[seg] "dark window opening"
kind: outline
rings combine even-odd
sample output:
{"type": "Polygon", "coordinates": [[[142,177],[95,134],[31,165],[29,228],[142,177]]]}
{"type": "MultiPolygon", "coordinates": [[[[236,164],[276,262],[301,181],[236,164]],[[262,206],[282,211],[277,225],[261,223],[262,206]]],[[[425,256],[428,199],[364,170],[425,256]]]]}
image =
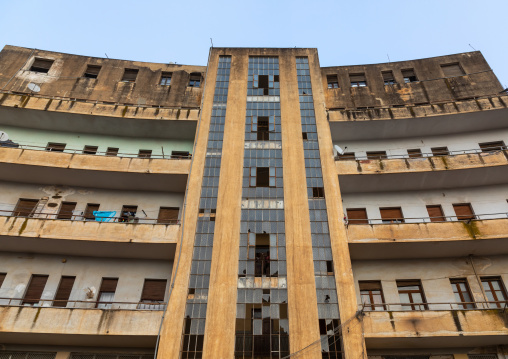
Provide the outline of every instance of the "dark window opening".
{"type": "Polygon", "coordinates": [[[263,89],[263,95],[269,95],[269,89],[273,89],[275,86],[274,87],[274,82],[278,82],[278,76],[272,75],[259,75],[255,74],[254,76],[253,74],[253,87],[256,88],[263,89]]]}
{"type": "Polygon", "coordinates": [[[250,172],[250,183],[249,181],[251,187],[275,187],[276,183],[276,171],[275,167],[251,167],[250,172]]]}
{"type": "Polygon", "coordinates": [[[339,88],[338,78],[337,75],[327,75],[327,83],[328,89],[339,88]]]}
{"type": "Polygon", "coordinates": [[[97,153],[98,147],[99,146],[90,146],[86,145],[83,150],[83,154],[91,155],[95,155],[97,153]]]}
{"type": "Polygon", "coordinates": [[[201,81],[201,74],[199,73],[192,73],[190,74],[189,85],[187,86],[192,87],[200,87],[201,81]]]}
{"type": "Polygon", "coordinates": [[[102,278],[102,282],[97,299],[96,308],[106,309],[110,309],[112,305],[111,302],[113,302],[115,294],[118,281],[118,278],[102,278]]]}
{"type": "Polygon", "coordinates": [[[117,156],[119,151],[119,148],[108,147],[106,152],[106,156],[117,156]]]}
{"type": "Polygon", "coordinates": [[[166,224],[176,224],[178,221],[179,212],[179,208],[177,207],[160,207],[157,223],[166,224]]]}
{"type": "Polygon", "coordinates": [[[48,275],[37,275],[33,274],[31,278],[29,285],[27,287],[25,294],[23,298],[22,305],[29,305],[36,306],[39,302],[43,293],[44,288],[48,279],[48,275]]]}
{"type": "Polygon", "coordinates": [[[355,152],[346,152],[342,154],[340,154],[338,155],[338,159],[341,160],[354,160],[356,159],[355,154],[355,152]]]}
{"type": "Polygon", "coordinates": [[[422,153],[421,149],[408,149],[407,151],[410,158],[418,158],[423,156],[422,153]]]}
{"type": "Polygon", "coordinates": [[[162,72],[161,77],[161,79],[159,84],[163,86],[170,86],[171,84],[172,73],[170,72],[162,72]]]}
{"type": "Polygon", "coordinates": [[[303,140],[308,140],[308,136],[307,132],[302,132],[302,136],[303,140]]]}
{"type": "Polygon", "coordinates": [[[77,203],[75,202],[62,202],[59,212],[57,216],[57,219],[73,219],[74,214],[73,213],[75,209],[77,203]]]}
{"type": "Polygon", "coordinates": [[[426,206],[429,216],[431,222],[442,222],[446,221],[441,205],[429,205],[427,206],[426,206]]]}
{"type": "Polygon", "coordinates": [[[138,153],[138,158],[151,158],[152,152],[152,150],[144,150],[140,149],[138,153]]]}
{"type": "Polygon", "coordinates": [[[95,219],[95,215],[92,213],[99,210],[100,204],[88,203],[87,205],[83,216],[86,221],[94,221],[95,219]]]}
{"type": "Polygon", "coordinates": [[[417,82],[418,80],[418,79],[413,69],[406,69],[401,71],[405,83],[417,82]]]}
{"type": "Polygon", "coordinates": [[[326,266],[328,275],[333,275],[334,270],[333,267],[333,261],[326,261],[326,266]]]}
{"type": "Polygon", "coordinates": [[[384,298],[381,283],[380,281],[359,281],[359,285],[361,300],[364,309],[370,311],[379,311],[386,310],[386,306],[384,304],[384,298]]]}
{"type": "Polygon", "coordinates": [[[389,208],[380,208],[381,217],[383,223],[404,223],[404,218],[402,212],[401,207],[393,207],[389,208]]]}
{"type": "Polygon", "coordinates": [[[47,145],[45,150],[47,151],[62,152],[63,152],[66,146],[66,144],[64,143],[55,143],[49,142],[47,145]]]}
{"type": "Polygon", "coordinates": [[[28,199],[20,198],[12,214],[12,216],[19,217],[33,217],[35,211],[39,200],[35,199],[28,199]]]}
{"type": "Polygon", "coordinates": [[[451,284],[455,297],[457,303],[462,303],[458,305],[464,309],[474,309],[476,306],[472,295],[466,278],[458,278],[454,279],[450,279],[451,284]]]}
{"type": "Polygon", "coordinates": [[[30,69],[30,71],[44,73],[48,73],[54,61],[55,60],[44,59],[40,58],[36,58],[33,63],[30,69]]]}
{"type": "Polygon", "coordinates": [[[99,73],[101,69],[101,66],[93,65],[88,65],[87,68],[82,76],[86,78],[97,79],[99,73]]]}
{"type": "Polygon", "coordinates": [[[369,224],[368,220],[367,213],[365,208],[358,208],[356,209],[346,209],[348,224],[369,224]]]}
{"type": "Polygon", "coordinates": [[[505,145],[504,141],[497,141],[493,142],[489,142],[479,143],[479,147],[481,148],[482,152],[492,152],[504,150],[506,149],[506,145],[505,145]]]}
{"type": "Polygon", "coordinates": [[[257,140],[265,141],[269,140],[269,124],[268,117],[258,117],[257,132],[257,140]]]}
{"type": "Polygon", "coordinates": [[[449,151],[447,147],[433,147],[431,149],[433,156],[445,156],[449,155],[449,151]]]}
{"type": "Polygon", "coordinates": [[[211,209],[210,216],[210,221],[215,221],[216,215],[216,209],[211,209]]]}
{"type": "Polygon", "coordinates": [[[463,203],[461,204],[453,204],[453,207],[456,214],[457,219],[460,220],[472,220],[476,218],[470,203],[463,203]]]}
{"type": "Polygon", "coordinates": [[[441,68],[445,77],[456,77],[465,75],[465,73],[459,63],[450,63],[452,64],[447,64],[441,65],[441,68]]]}
{"type": "Polygon", "coordinates": [[[384,85],[391,85],[396,84],[396,81],[393,74],[393,71],[383,71],[382,74],[384,85]]]}
{"type": "Polygon", "coordinates": [[[76,276],[62,276],[53,302],[53,307],[66,307],[75,281],[76,276]]]}
{"type": "Polygon", "coordinates": [[[256,234],[255,251],[255,276],[258,277],[265,276],[270,277],[270,235],[265,233],[261,234],[256,234]]]}
{"type": "Polygon", "coordinates": [[[139,71],[138,69],[127,69],[127,67],[124,71],[124,73],[121,81],[124,82],[135,82],[139,71]]]}
{"type": "Polygon", "coordinates": [[[5,279],[6,275],[6,273],[0,273],[0,289],[5,279]]]}
{"type": "Polygon", "coordinates": [[[364,73],[359,73],[357,74],[350,74],[350,81],[351,87],[366,87],[367,85],[367,83],[366,78],[364,73]]]}
{"type": "Polygon", "coordinates": [[[428,305],[423,303],[426,302],[422,287],[420,280],[396,280],[401,304],[403,310],[428,310],[428,305]]]}
{"type": "Polygon", "coordinates": [[[128,205],[124,205],[122,208],[120,216],[118,220],[118,222],[120,222],[137,223],[138,219],[136,216],[137,208],[137,206],[128,205]]]}
{"type": "Polygon", "coordinates": [[[386,151],[367,151],[366,154],[368,159],[375,159],[379,160],[383,159],[387,159],[387,155],[386,151]]]}
{"type": "Polygon", "coordinates": [[[313,198],[324,198],[325,194],[324,193],[324,188],[322,187],[314,187],[313,186],[312,191],[313,198]]]}
{"type": "Polygon", "coordinates": [[[172,151],[171,154],[171,158],[174,159],[179,159],[190,158],[190,153],[187,151],[172,151]]]}

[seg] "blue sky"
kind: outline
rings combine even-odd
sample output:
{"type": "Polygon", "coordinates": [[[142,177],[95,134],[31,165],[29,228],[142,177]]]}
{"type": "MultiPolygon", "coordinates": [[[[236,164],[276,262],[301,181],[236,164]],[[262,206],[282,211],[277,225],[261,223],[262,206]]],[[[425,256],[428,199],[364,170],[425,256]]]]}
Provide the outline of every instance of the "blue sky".
{"type": "Polygon", "coordinates": [[[83,55],[124,59],[155,62],[174,62],[185,64],[206,65],[210,39],[218,47],[315,47],[319,50],[321,65],[327,66],[387,62],[413,59],[471,51],[471,46],[482,52],[504,86],[508,88],[508,37],[506,33],[508,0],[421,0],[370,0],[344,1],[320,0],[308,1],[254,0],[177,1],[147,0],[143,1],[123,0],[82,1],[68,0],[34,0],[22,1],[0,0],[0,47],[8,44],[83,55]]]}

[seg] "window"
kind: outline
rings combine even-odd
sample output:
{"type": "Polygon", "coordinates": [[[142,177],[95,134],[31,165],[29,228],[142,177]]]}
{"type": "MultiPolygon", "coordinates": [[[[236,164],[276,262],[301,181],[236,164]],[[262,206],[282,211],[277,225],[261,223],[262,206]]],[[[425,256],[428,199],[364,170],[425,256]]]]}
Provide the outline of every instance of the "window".
{"type": "Polygon", "coordinates": [[[250,180],[249,182],[251,187],[275,187],[276,183],[276,167],[250,167],[250,180]]]}
{"type": "Polygon", "coordinates": [[[421,149],[409,149],[407,151],[410,159],[411,158],[415,158],[422,157],[422,154],[421,149]]]}
{"type": "Polygon", "coordinates": [[[62,202],[59,212],[57,216],[57,219],[73,219],[73,212],[75,209],[77,203],[75,202],[62,202]]]}
{"type": "Polygon", "coordinates": [[[95,155],[97,153],[98,147],[99,146],[92,146],[86,145],[83,150],[83,154],[91,155],[95,155]]]}
{"type": "Polygon", "coordinates": [[[20,198],[12,214],[12,216],[19,217],[33,217],[34,213],[35,213],[36,207],[39,201],[38,199],[28,199],[20,198]]]}
{"type": "Polygon", "coordinates": [[[427,304],[420,304],[425,302],[425,299],[423,291],[420,280],[396,280],[400,300],[403,310],[427,310],[428,308],[427,304]]]}
{"type": "Polygon", "coordinates": [[[251,119],[251,132],[257,132],[257,138],[255,139],[262,141],[266,141],[270,140],[269,136],[269,132],[275,132],[275,116],[262,116],[258,117],[254,115],[251,119]]]}
{"type": "Polygon", "coordinates": [[[433,156],[445,156],[449,155],[449,151],[447,147],[433,147],[431,149],[433,156]]]}
{"type": "Polygon", "coordinates": [[[346,209],[347,214],[348,224],[369,224],[368,220],[367,213],[365,208],[359,208],[355,209],[346,209]]]}
{"type": "Polygon", "coordinates": [[[156,280],[154,279],[145,279],[141,297],[140,302],[142,302],[138,305],[138,309],[151,310],[163,310],[164,304],[163,305],[166,291],[167,280],[163,279],[156,280]]]}
{"type": "Polygon", "coordinates": [[[475,219],[475,216],[470,203],[463,203],[461,204],[453,204],[453,207],[456,214],[458,220],[470,220],[475,219]]]}
{"type": "Polygon", "coordinates": [[[341,155],[340,153],[338,156],[337,156],[339,160],[354,160],[356,159],[355,154],[354,152],[346,152],[341,155]]]}
{"type": "Polygon", "coordinates": [[[189,85],[187,86],[192,87],[200,87],[201,81],[201,74],[199,73],[192,73],[190,74],[189,85]]]}
{"type": "Polygon", "coordinates": [[[506,149],[506,147],[504,141],[496,141],[494,142],[489,142],[479,143],[479,147],[481,148],[482,152],[491,152],[500,151],[506,149]]]}
{"type": "Polygon", "coordinates": [[[381,217],[383,223],[404,223],[404,220],[401,208],[399,207],[394,207],[390,208],[380,208],[381,217]]]}
{"type": "Polygon", "coordinates": [[[140,149],[138,153],[138,157],[141,158],[151,158],[152,150],[144,150],[140,149]]]}
{"type": "Polygon", "coordinates": [[[431,223],[432,222],[442,222],[446,221],[441,205],[429,205],[427,206],[426,206],[431,223]]]}
{"type": "Polygon", "coordinates": [[[375,159],[379,160],[383,159],[387,159],[387,155],[386,151],[370,151],[366,152],[368,160],[369,159],[375,159]]]}
{"type": "Polygon", "coordinates": [[[135,82],[139,71],[138,69],[130,69],[126,68],[124,71],[124,73],[121,81],[124,82],[135,82]]]}
{"type": "Polygon", "coordinates": [[[95,215],[92,213],[99,210],[100,204],[88,203],[87,205],[83,216],[85,221],[94,221],[95,219],[95,215]]]}
{"type": "Polygon", "coordinates": [[[96,308],[106,309],[110,309],[112,305],[111,302],[113,302],[116,289],[118,281],[118,278],[102,278],[102,281],[98,296],[97,305],[96,303],[96,308]]]}
{"type": "Polygon", "coordinates": [[[55,143],[49,142],[47,145],[45,150],[47,151],[62,152],[63,152],[66,146],[66,144],[64,143],[55,143]]]}
{"type": "Polygon", "coordinates": [[[67,307],[67,302],[70,296],[75,280],[75,276],[62,276],[53,302],[53,307],[67,307]]]}
{"type": "Polygon", "coordinates": [[[391,85],[396,84],[396,81],[393,74],[393,71],[383,71],[382,74],[384,82],[384,85],[391,85]]]}
{"type": "Polygon", "coordinates": [[[172,73],[170,72],[162,72],[160,83],[160,85],[165,86],[169,86],[171,85],[171,81],[172,73]]]}
{"type": "Polygon", "coordinates": [[[452,64],[447,64],[441,65],[441,68],[445,77],[456,77],[465,75],[464,71],[461,67],[459,63],[450,63],[452,64]]]}
{"type": "Polygon", "coordinates": [[[160,207],[157,223],[166,224],[176,224],[178,221],[179,212],[179,208],[177,207],[160,207]]]}
{"type": "Polygon", "coordinates": [[[106,152],[106,156],[117,156],[119,151],[119,148],[108,147],[106,152]]]}
{"type": "Polygon", "coordinates": [[[119,222],[123,222],[136,223],[138,219],[137,220],[136,214],[137,210],[137,206],[128,205],[124,205],[122,208],[120,217],[118,221],[119,222]]]}
{"type": "Polygon", "coordinates": [[[350,74],[350,81],[351,87],[363,87],[367,86],[366,78],[364,73],[360,73],[356,74],[350,74]]]}
{"type": "Polygon", "coordinates": [[[455,279],[450,279],[451,284],[455,297],[456,303],[462,303],[458,305],[464,309],[473,309],[476,307],[466,278],[459,278],[455,279]]]}
{"type": "Polygon", "coordinates": [[[258,277],[264,276],[270,277],[270,234],[259,234],[252,234],[255,235],[255,276],[258,277]]]}
{"type": "Polygon", "coordinates": [[[190,153],[187,151],[172,151],[171,154],[171,158],[174,159],[190,158],[190,153]]]}
{"type": "Polygon", "coordinates": [[[324,188],[322,187],[312,187],[312,194],[313,198],[324,198],[324,188]]]}
{"type": "Polygon", "coordinates": [[[93,65],[88,65],[87,68],[82,76],[86,78],[97,79],[99,73],[101,69],[101,66],[93,65]]]}
{"type": "Polygon", "coordinates": [[[6,273],[0,273],[0,289],[5,279],[6,275],[6,273]]]}
{"type": "Polygon", "coordinates": [[[416,75],[415,74],[413,69],[406,69],[401,71],[405,83],[417,82],[418,80],[416,75]]]}
{"type": "Polygon", "coordinates": [[[254,74],[253,77],[253,86],[254,88],[263,89],[263,95],[269,95],[269,89],[271,89],[275,88],[274,82],[279,82],[279,76],[277,75],[262,75],[254,74]]]}
{"type": "Polygon", "coordinates": [[[23,298],[22,305],[28,305],[37,306],[40,300],[49,275],[36,275],[32,275],[32,276],[23,298]]]}
{"type": "Polygon", "coordinates": [[[38,58],[35,58],[35,59],[30,69],[30,71],[44,73],[48,73],[54,61],[54,60],[38,58]]]}
{"type": "Polygon", "coordinates": [[[489,307],[492,308],[500,308],[505,307],[506,302],[508,298],[506,290],[500,277],[481,277],[482,286],[485,293],[489,302],[490,302],[489,307]]]}
{"type": "Polygon", "coordinates": [[[302,138],[304,141],[308,140],[308,133],[306,132],[302,132],[302,138]]]}
{"type": "Polygon", "coordinates": [[[382,289],[380,281],[359,281],[359,285],[362,305],[365,310],[386,310],[386,306],[381,304],[384,304],[384,298],[382,289]]]}
{"type": "Polygon", "coordinates": [[[327,75],[327,83],[328,89],[339,88],[338,79],[337,75],[327,75]]]}

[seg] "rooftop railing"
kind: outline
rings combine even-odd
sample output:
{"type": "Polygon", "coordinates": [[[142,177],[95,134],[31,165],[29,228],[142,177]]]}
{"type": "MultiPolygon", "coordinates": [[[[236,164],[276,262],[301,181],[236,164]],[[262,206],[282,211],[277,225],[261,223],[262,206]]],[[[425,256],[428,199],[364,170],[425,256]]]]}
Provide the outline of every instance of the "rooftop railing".
{"type": "Polygon", "coordinates": [[[477,301],[473,302],[437,302],[407,303],[362,303],[358,304],[358,308],[367,311],[396,311],[403,312],[410,311],[440,311],[487,310],[498,309],[504,311],[508,310],[508,301],[477,301]]]}
{"type": "Polygon", "coordinates": [[[425,217],[413,217],[383,218],[349,219],[345,217],[346,224],[351,225],[359,225],[366,224],[370,225],[375,224],[401,224],[405,223],[409,224],[414,223],[428,223],[451,222],[464,222],[468,223],[472,221],[483,220],[501,219],[508,218],[508,213],[504,212],[499,213],[483,214],[473,214],[467,218],[464,216],[457,215],[453,216],[425,217]]]}

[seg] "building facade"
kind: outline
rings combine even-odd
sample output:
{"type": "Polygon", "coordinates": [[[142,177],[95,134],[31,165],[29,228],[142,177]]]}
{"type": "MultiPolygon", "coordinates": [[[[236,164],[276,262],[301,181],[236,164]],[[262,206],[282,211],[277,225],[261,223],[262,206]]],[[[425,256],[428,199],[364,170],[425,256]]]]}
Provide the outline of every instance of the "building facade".
{"type": "Polygon", "coordinates": [[[508,352],[508,165],[508,96],[479,51],[418,60],[369,65],[320,67],[317,49],[288,48],[211,48],[207,66],[164,64],[86,57],[6,45],[0,53],[0,359],[44,359],[253,358],[504,359],[508,352]]]}

